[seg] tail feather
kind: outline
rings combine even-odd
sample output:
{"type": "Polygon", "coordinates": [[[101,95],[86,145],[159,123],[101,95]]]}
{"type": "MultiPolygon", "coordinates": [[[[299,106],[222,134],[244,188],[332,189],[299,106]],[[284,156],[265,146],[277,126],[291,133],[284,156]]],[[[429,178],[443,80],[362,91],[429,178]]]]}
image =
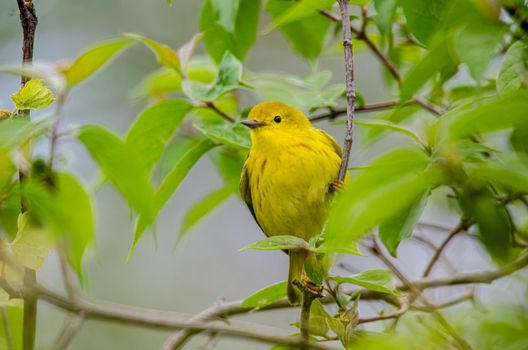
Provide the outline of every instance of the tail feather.
{"type": "Polygon", "coordinates": [[[301,281],[301,278],[306,257],[306,252],[289,251],[289,267],[288,284],[287,293],[288,299],[290,304],[295,305],[299,305],[302,300],[302,294],[300,290],[294,285],[293,286],[293,281],[296,280],[301,281]]]}

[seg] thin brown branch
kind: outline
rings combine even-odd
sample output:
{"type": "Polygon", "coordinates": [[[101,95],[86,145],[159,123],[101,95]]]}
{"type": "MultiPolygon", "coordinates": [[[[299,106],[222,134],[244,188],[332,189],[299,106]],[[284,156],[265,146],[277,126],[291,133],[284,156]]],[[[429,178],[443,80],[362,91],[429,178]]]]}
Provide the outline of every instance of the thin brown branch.
{"type": "Polygon", "coordinates": [[[354,112],[356,97],[355,88],[354,71],[353,52],[350,19],[348,9],[348,0],[338,0],[339,8],[340,6],[341,19],[343,26],[343,41],[345,65],[345,82],[347,101],[347,118],[346,129],[343,148],[342,162],[339,171],[338,180],[344,181],[347,171],[351,148],[353,141],[353,130],[354,112]]]}
{"type": "MultiPolygon", "coordinates": [[[[356,106],[354,110],[355,113],[365,113],[383,110],[390,109],[398,105],[400,103],[397,101],[388,101],[386,102],[382,102],[374,103],[362,106],[356,106]]],[[[339,109],[333,109],[326,113],[325,113],[310,117],[310,121],[317,121],[325,119],[333,120],[342,115],[347,113],[347,108],[341,108],[339,109]]]]}
{"type": "Polygon", "coordinates": [[[431,312],[435,310],[440,309],[447,308],[452,306],[457,305],[466,301],[474,300],[474,290],[473,288],[462,294],[441,302],[433,304],[432,306],[420,306],[414,305],[411,309],[426,312],[431,312]]]}
{"type": "Polygon", "coordinates": [[[432,270],[438,261],[442,253],[450,241],[458,234],[463,231],[467,230],[467,224],[465,220],[461,220],[461,221],[448,235],[437,249],[429,262],[426,267],[422,276],[423,277],[428,277],[432,270]]]}
{"type": "Polygon", "coordinates": [[[432,114],[438,117],[442,116],[445,112],[437,107],[419,98],[414,98],[415,103],[416,103],[428,111],[432,114]]]}
{"type": "Polygon", "coordinates": [[[398,319],[408,311],[410,306],[408,301],[404,301],[406,302],[403,302],[400,308],[394,312],[389,314],[370,317],[368,318],[361,318],[358,320],[358,324],[370,323],[375,322],[391,319],[398,319]]]}
{"type": "Polygon", "coordinates": [[[223,118],[232,123],[236,122],[235,118],[232,117],[218,108],[213,102],[209,101],[206,101],[202,107],[208,108],[212,110],[223,118]]]}
{"type": "MultiPolygon", "coordinates": [[[[35,8],[32,1],[16,0],[19,8],[20,20],[23,32],[22,59],[22,63],[25,64],[31,63],[33,59],[33,55],[34,41],[35,33],[38,22],[38,17],[37,19],[35,8]]],[[[30,79],[26,76],[22,76],[21,81],[22,86],[30,79]]]]}

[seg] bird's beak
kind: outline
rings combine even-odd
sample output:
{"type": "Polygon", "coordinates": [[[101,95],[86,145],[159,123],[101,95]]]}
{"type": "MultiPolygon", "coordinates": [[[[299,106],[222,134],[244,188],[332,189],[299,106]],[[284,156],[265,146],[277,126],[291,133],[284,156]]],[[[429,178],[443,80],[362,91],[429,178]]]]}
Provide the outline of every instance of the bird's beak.
{"type": "Polygon", "coordinates": [[[263,126],[267,124],[260,122],[256,120],[244,120],[240,122],[251,129],[257,128],[263,126]]]}

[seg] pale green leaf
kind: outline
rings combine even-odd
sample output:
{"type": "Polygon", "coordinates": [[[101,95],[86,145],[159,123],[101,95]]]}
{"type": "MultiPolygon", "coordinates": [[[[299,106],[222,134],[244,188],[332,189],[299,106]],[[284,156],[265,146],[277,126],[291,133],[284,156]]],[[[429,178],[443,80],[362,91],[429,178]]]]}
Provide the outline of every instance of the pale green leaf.
{"type": "Polygon", "coordinates": [[[106,64],[125,48],[132,44],[135,40],[128,38],[124,38],[122,39],[117,39],[100,43],[94,47],[86,51],[76,58],[72,64],[64,68],[67,84],[70,88],[84,80],[92,75],[106,64]]]}
{"type": "Polygon", "coordinates": [[[185,116],[193,107],[191,103],[182,99],[168,100],[162,101],[149,107],[141,112],[129,130],[125,142],[127,147],[134,150],[145,164],[146,169],[150,172],[155,165],[161,158],[167,143],[176,130],[181,124],[185,116]]]}
{"type": "Polygon", "coordinates": [[[137,210],[139,214],[147,215],[152,209],[154,194],[154,190],[150,181],[149,172],[137,153],[130,149],[120,138],[103,128],[96,126],[86,126],[80,129],[78,136],[79,140],[84,144],[101,169],[103,173],[116,187],[127,200],[133,208],[137,210]]]}
{"type": "Polygon", "coordinates": [[[440,27],[442,18],[445,12],[449,7],[450,0],[437,0],[433,1],[427,0],[400,0],[407,21],[407,25],[412,34],[422,43],[427,45],[439,27],[440,27]]]}
{"type": "Polygon", "coordinates": [[[304,249],[308,250],[310,249],[307,242],[301,238],[295,236],[285,235],[278,235],[276,236],[271,236],[240,249],[240,251],[251,250],[251,249],[258,250],[281,250],[288,249],[286,250],[304,249]]]}
{"type": "Polygon", "coordinates": [[[364,120],[354,119],[354,123],[364,126],[383,129],[388,129],[402,134],[408,136],[418,143],[420,146],[425,147],[425,143],[421,139],[415,132],[409,129],[403,127],[397,124],[384,120],[378,120],[372,119],[364,120]]]}
{"type": "Polygon", "coordinates": [[[286,297],[287,287],[287,281],[283,281],[264,288],[258,291],[247,298],[242,302],[241,307],[249,309],[258,309],[263,308],[269,305],[286,297]]]}
{"type": "Polygon", "coordinates": [[[20,91],[11,95],[11,98],[15,105],[17,109],[22,110],[32,110],[45,108],[51,105],[55,100],[52,93],[47,86],[43,84],[42,80],[33,79],[28,81],[25,85],[21,87],[20,91]]]}
{"type": "Polygon", "coordinates": [[[277,27],[282,26],[289,23],[300,20],[304,18],[318,14],[319,10],[328,8],[334,4],[336,0],[301,0],[296,3],[281,14],[276,17],[271,24],[267,28],[267,32],[277,27]]]}
{"type": "Polygon", "coordinates": [[[528,86],[528,42],[524,41],[517,41],[509,48],[504,57],[497,80],[497,90],[501,93],[505,93],[517,90],[522,87],[528,86]]]}
{"type": "Polygon", "coordinates": [[[231,147],[235,149],[246,150],[250,149],[251,142],[247,128],[239,124],[232,125],[230,124],[211,124],[202,123],[200,124],[194,124],[194,127],[203,133],[207,137],[216,142],[231,147]]]}
{"type": "Polygon", "coordinates": [[[50,120],[32,121],[22,118],[11,118],[11,119],[0,121],[0,149],[9,149],[22,144],[26,141],[34,138],[42,134],[46,131],[50,120]]]}
{"type": "Polygon", "coordinates": [[[390,271],[382,269],[373,269],[371,270],[367,270],[349,277],[345,277],[337,276],[330,278],[338,283],[349,283],[357,285],[373,291],[390,294],[397,295],[401,295],[396,289],[396,282],[393,275],[390,271]]]}
{"type": "Polygon", "coordinates": [[[178,53],[169,46],[168,45],[159,43],[144,36],[138,34],[132,33],[125,33],[124,35],[129,38],[139,41],[143,43],[152,50],[152,51],[156,56],[159,62],[164,66],[170,69],[173,69],[180,73],[180,61],[178,53]]]}

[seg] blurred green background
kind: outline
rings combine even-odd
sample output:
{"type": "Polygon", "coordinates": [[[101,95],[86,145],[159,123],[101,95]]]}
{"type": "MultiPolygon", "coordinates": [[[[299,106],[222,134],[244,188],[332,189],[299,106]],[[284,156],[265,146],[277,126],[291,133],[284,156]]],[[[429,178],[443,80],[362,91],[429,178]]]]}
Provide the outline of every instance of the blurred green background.
{"type": "MultiPolygon", "coordinates": [[[[181,244],[174,248],[182,217],[186,208],[222,183],[206,156],[192,171],[157,219],[157,239],[147,233],[139,244],[129,262],[125,262],[132,236],[134,224],[127,204],[112,186],[104,185],[97,195],[97,235],[95,252],[87,257],[86,291],[89,295],[100,299],[139,306],[192,313],[196,313],[218,301],[240,299],[269,284],[286,279],[287,259],[282,252],[237,251],[263,236],[241,201],[234,197],[203,220],[181,244]]],[[[171,8],[162,0],[40,0],[35,0],[39,20],[35,48],[35,61],[44,64],[73,58],[83,49],[98,41],[127,32],[138,33],[177,48],[198,32],[198,20],[202,1],[175,1],[171,8]]],[[[144,77],[159,66],[149,51],[138,45],[127,51],[115,62],[78,88],[69,96],[64,113],[64,124],[96,123],[105,125],[115,132],[123,133],[146,104],[132,98],[132,91],[144,77]]],[[[170,333],[97,321],[88,321],[71,344],[71,349],[157,349],[170,333]]],[[[259,36],[244,65],[245,70],[260,72],[271,71],[305,76],[315,69],[295,55],[278,31],[259,36]]],[[[2,0],[0,6],[0,63],[19,63],[21,54],[21,31],[16,0],[2,0]]],[[[356,75],[357,87],[367,101],[381,101],[390,97],[383,83],[379,63],[359,47],[356,59],[356,75]]],[[[88,153],[77,142],[67,142],[60,145],[60,151],[64,156],[61,166],[79,174],[88,186],[94,186],[97,173],[88,153]]],[[[501,281],[480,290],[479,298],[494,300],[500,292],[502,304],[524,305],[527,289],[523,282],[513,279],[501,281]]],[[[64,318],[63,312],[40,302],[37,342],[42,349],[52,342],[64,318]]],[[[487,260],[468,238],[458,238],[464,242],[446,253],[464,271],[476,270],[487,265],[487,260]]],[[[400,264],[410,277],[418,277],[430,254],[412,242],[403,244],[400,253],[400,264]]],[[[246,316],[242,318],[285,328],[297,320],[297,310],[281,310],[246,316]]],[[[39,275],[39,280],[49,288],[59,291],[63,289],[56,256],[50,256],[39,275]]],[[[316,70],[329,69],[333,74],[333,82],[343,82],[343,61],[340,54],[324,55],[316,70]]],[[[359,134],[350,164],[360,164],[399,140],[390,140],[367,150],[362,149],[359,134]]],[[[423,218],[427,221],[453,225],[454,216],[439,209],[440,194],[428,206],[423,218]]],[[[19,78],[2,75],[0,79],[0,108],[10,108],[9,95],[18,90],[19,78]]],[[[270,346],[231,339],[222,339],[216,349],[265,349],[270,346]]],[[[355,267],[376,266],[376,262],[367,258],[347,257],[355,267]]],[[[343,126],[322,125],[341,142],[343,126]]],[[[187,348],[195,348],[201,345],[205,337],[195,337],[187,348]]],[[[430,237],[437,242],[443,237],[434,232],[430,237]]],[[[376,313],[378,306],[373,305],[364,312],[376,313]]],[[[261,28],[270,20],[263,14],[261,28]]],[[[434,296],[447,295],[440,289],[434,296]]],[[[200,45],[198,52],[205,52],[200,45]]],[[[435,273],[446,271],[439,268],[435,273]]]]}

